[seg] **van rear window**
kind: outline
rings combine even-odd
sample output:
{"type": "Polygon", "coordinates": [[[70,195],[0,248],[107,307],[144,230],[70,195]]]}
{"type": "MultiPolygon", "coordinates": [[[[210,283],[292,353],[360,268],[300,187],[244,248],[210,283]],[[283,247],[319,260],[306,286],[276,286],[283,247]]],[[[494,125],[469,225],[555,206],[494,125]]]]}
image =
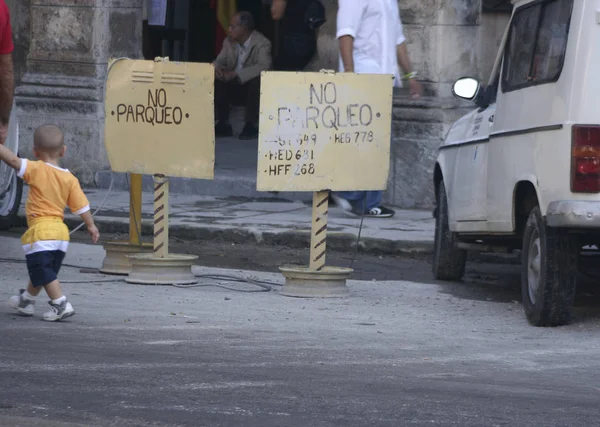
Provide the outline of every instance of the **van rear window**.
{"type": "Polygon", "coordinates": [[[502,91],[507,92],[531,86],[554,82],[558,80],[562,71],[566,49],[573,4],[573,0],[545,0],[531,3],[515,11],[512,21],[503,64],[502,91]]]}

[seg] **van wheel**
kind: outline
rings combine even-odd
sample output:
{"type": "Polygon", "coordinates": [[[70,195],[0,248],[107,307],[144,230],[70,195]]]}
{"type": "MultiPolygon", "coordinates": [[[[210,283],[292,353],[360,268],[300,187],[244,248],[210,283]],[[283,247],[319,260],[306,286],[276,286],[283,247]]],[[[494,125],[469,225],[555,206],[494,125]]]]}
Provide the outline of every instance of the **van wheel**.
{"type": "Polygon", "coordinates": [[[439,280],[459,280],[464,276],[466,261],[466,251],[457,248],[457,244],[456,234],[450,231],[449,227],[448,212],[448,202],[444,182],[440,181],[437,197],[437,211],[435,233],[433,268],[434,277],[439,280]]]}
{"type": "Polygon", "coordinates": [[[524,232],[522,256],[521,286],[523,307],[528,320],[533,326],[557,326],[567,324],[571,321],[576,288],[577,268],[580,249],[576,237],[568,234],[566,230],[548,227],[541,215],[540,209],[536,206],[530,213],[524,232]]]}

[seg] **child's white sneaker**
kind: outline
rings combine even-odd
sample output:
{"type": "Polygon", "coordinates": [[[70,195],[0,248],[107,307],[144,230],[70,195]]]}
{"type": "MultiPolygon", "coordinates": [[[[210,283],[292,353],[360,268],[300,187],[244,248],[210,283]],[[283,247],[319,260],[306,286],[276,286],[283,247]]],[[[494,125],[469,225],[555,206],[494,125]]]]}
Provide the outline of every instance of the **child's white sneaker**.
{"type": "Polygon", "coordinates": [[[75,312],[71,304],[65,299],[61,302],[57,304],[50,301],[49,302],[51,309],[47,312],[43,314],[43,320],[48,321],[59,321],[67,318],[73,316],[75,312]]]}
{"type": "Polygon", "coordinates": [[[23,295],[25,291],[24,289],[19,290],[19,295],[13,296],[9,299],[9,305],[14,309],[26,316],[33,316],[35,309],[35,301],[24,297],[23,295]]]}

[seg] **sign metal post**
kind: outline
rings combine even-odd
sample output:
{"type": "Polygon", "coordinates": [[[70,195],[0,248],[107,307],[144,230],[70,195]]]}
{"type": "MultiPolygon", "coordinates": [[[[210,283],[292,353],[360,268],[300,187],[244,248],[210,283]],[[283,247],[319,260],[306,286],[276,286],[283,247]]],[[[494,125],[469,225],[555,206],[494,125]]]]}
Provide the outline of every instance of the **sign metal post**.
{"type": "Polygon", "coordinates": [[[336,74],[330,70],[316,73],[264,72],[261,78],[261,100],[257,187],[257,191],[313,191],[312,223],[310,242],[310,258],[308,267],[280,267],[286,281],[281,294],[296,297],[338,297],[348,295],[347,279],[353,270],[347,268],[331,267],[326,264],[328,205],[330,191],[355,191],[384,190],[387,184],[389,169],[392,102],[393,88],[391,75],[360,75],[349,73],[336,74]]]}
{"type": "Polygon", "coordinates": [[[214,179],[214,117],[213,104],[214,82],[214,67],[209,64],[185,63],[170,63],[167,58],[158,58],[154,61],[130,60],[117,60],[110,63],[106,94],[106,110],[105,143],[112,171],[132,174],[131,193],[130,235],[141,236],[141,175],[151,175],[154,180],[153,242],[149,253],[140,253],[127,256],[132,268],[125,282],[143,284],[190,284],[197,283],[191,267],[199,257],[169,253],[169,177],[178,177],[202,179],[214,179]]]}

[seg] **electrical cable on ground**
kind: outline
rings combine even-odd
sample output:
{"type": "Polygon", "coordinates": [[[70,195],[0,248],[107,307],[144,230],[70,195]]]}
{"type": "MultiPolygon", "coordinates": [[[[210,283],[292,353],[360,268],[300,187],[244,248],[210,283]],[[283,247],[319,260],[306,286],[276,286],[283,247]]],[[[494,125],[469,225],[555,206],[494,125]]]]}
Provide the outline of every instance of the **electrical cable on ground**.
{"type": "MultiPolygon", "coordinates": [[[[172,285],[179,288],[208,287],[217,287],[233,291],[250,293],[255,292],[270,292],[273,286],[283,286],[282,284],[249,278],[242,278],[234,276],[202,274],[194,277],[209,279],[244,283],[256,286],[260,288],[259,290],[243,290],[231,288],[225,286],[212,284],[178,285],[172,285]]],[[[366,205],[366,197],[363,200],[363,207],[357,240],[350,265],[350,269],[354,264],[358,253],[364,218],[366,205]]],[[[111,170],[111,178],[108,190],[102,202],[92,215],[93,218],[102,210],[108,199],[112,191],[115,179],[115,174],[111,170]]],[[[140,246],[143,247],[141,233],[140,233],[142,218],[138,219],[135,211],[133,217],[136,231],[140,246]]],[[[94,274],[101,274],[97,269],[69,264],[63,264],[63,267],[79,269],[94,274]]],[[[122,60],[130,59],[126,57],[120,57],[115,59],[108,68],[104,82],[106,87],[110,71],[115,64],[122,60]]],[[[27,263],[23,260],[0,258],[0,263],[27,263]]],[[[124,281],[123,279],[118,279],[114,280],[95,280],[94,283],[114,283],[124,281]]],[[[130,195],[130,205],[131,203],[131,187],[128,174],[125,176],[130,195]]],[[[82,223],[69,233],[71,234],[75,233],[83,227],[86,223],[82,223]]],[[[71,281],[61,281],[64,283],[88,283],[88,281],[83,282],[71,281]]]]}
{"type": "MultiPolygon", "coordinates": [[[[95,217],[98,212],[103,208],[112,190],[112,189],[114,182],[114,172],[111,172],[111,179],[107,193],[104,199],[100,205],[95,211],[92,215],[92,217],[95,217]]],[[[86,226],[84,222],[68,233],[73,234],[84,226],[86,226]]]]}
{"type": "MultiPolygon", "coordinates": [[[[214,274],[195,274],[195,277],[199,278],[243,283],[259,287],[259,290],[249,290],[237,289],[218,284],[204,284],[182,285],[170,285],[179,288],[212,287],[216,287],[237,292],[247,293],[268,292],[272,291],[272,286],[283,286],[281,284],[264,280],[257,279],[250,277],[244,278],[232,275],[214,274]]],[[[63,267],[86,270],[86,273],[103,275],[97,269],[73,264],[62,264],[63,267]]],[[[0,258],[0,263],[26,264],[26,260],[6,258],[0,258]]],[[[109,279],[93,280],[92,283],[115,283],[124,282],[123,278],[117,279],[109,279]]],[[[90,283],[90,280],[82,281],[71,281],[61,280],[61,283],[70,284],[79,284],[90,283]]]]}
{"type": "Polygon", "coordinates": [[[358,253],[363,225],[365,215],[366,205],[366,197],[367,196],[363,197],[363,206],[361,215],[361,219],[359,227],[356,244],[355,246],[353,256],[349,267],[351,270],[354,264],[358,253]]]}
{"type": "MultiPolygon", "coordinates": [[[[104,206],[112,190],[114,182],[114,172],[111,171],[111,179],[107,193],[103,201],[100,205],[92,215],[93,218],[104,206]]],[[[104,87],[106,87],[110,71],[115,64],[123,60],[130,59],[126,57],[120,57],[115,59],[111,64],[107,70],[104,83],[104,87]]],[[[83,227],[86,223],[81,223],[80,225],[71,231],[70,232],[71,235],[83,227]]]]}

